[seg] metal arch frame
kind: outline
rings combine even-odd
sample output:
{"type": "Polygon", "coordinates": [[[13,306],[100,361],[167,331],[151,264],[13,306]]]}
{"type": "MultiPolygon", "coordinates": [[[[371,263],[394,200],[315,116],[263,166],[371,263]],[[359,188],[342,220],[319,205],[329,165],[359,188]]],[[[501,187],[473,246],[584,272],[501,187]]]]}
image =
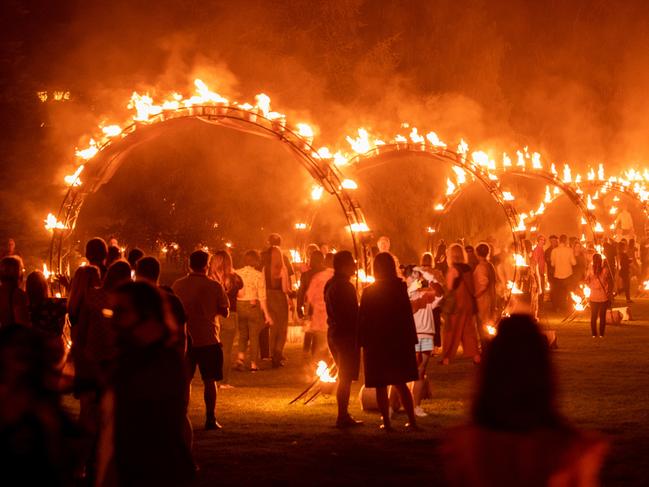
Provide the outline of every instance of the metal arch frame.
{"type": "MultiPolygon", "coordinates": [[[[488,174],[481,170],[479,166],[468,161],[465,155],[439,147],[421,143],[399,142],[376,146],[366,153],[358,154],[348,161],[350,166],[359,165],[362,161],[375,160],[380,157],[397,154],[418,154],[439,161],[451,164],[468,172],[478,181],[479,181],[503,210],[512,234],[516,252],[520,251],[521,242],[519,232],[516,231],[518,220],[516,209],[510,202],[505,200],[504,196],[498,184],[489,178],[488,174]]],[[[507,314],[513,293],[510,289],[502,313],[507,314]]],[[[460,185],[451,197],[455,200],[465,185],[460,185]]],[[[519,270],[515,266],[513,279],[515,283],[519,281],[519,270]]]]}
{"type": "Polygon", "coordinates": [[[595,215],[588,208],[584,200],[579,193],[577,188],[570,183],[565,182],[552,173],[541,169],[526,170],[511,167],[500,172],[501,175],[513,175],[541,179],[554,186],[558,187],[570,200],[578,209],[586,220],[593,236],[596,236],[595,226],[597,222],[595,215]]]}
{"type": "Polygon", "coordinates": [[[336,198],[345,214],[352,240],[353,249],[360,266],[367,272],[369,268],[369,252],[362,232],[355,231],[354,226],[365,226],[366,222],[359,204],[346,189],[342,187],[343,176],[337,167],[328,160],[315,156],[316,152],[309,141],[286,126],[285,119],[270,119],[257,112],[232,106],[206,105],[198,105],[172,110],[165,110],[144,122],[135,122],[123,129],[120,135],[109,139],[98,148],[98,152],[86,165],[82,174],[85,181],[84,185],[79,185],[81,174],[69,187],[58,211],[57,218],[64,228],[54,229],[50,245],[50,269],[55,274],[70,274],[69,264],[70,244],[80,212],[86,197],[95,192],[104,184],[110,180],[122,161],[124,155],[134,147],[155,137],[153,127],[168,126],[173,120],[194,119],[269,138],[276,138],[295,154],[301,164],[318,183],[330,194],[336,198]]]}
{"type": "MultiPolygon", "coordinates": [[[[406,142],[401,142],[376,146],[366,153],[360,154],[349,160],[349,165],[359,165],[362,161],[375,160],[380,157],[397,154],[417,154],[456,166],[470,173],[488,191],[490,195],[500,206],[504,212],[515,242],[518,247],[518,236],[515,229],[518,224],[517,212],[515,208],[510,202],[505,200],[504,196],[498,184],[489,178],[488,174],[483,171],[476,165],[468,161],[465,155],[443,148],[432,146],[427,144],[406,142]]],[[[451,197],[454,202],[464,185],[460,185],[451,197]]],[[[444,204],[446,208],[449,203],[448,199],[444,204]]],[[[446,214],[446,210],[441,213],[446,214]]]]}
{"type": "Polygon", "coordinates": [[[601,190],[605,188],[606,192],[611,191],[627,196],[636,201],[642,210],[646,218],[649,220],[649,202],[641,199],[632,188],[634,181],[628,186],[617,181],[613,182],[608,180],[597,180],[592,180],[582,181],[578,183],[573,183],[577,189],[582,190],[582,187],[586,189],[593,189],[601,193],[601,190]]]}

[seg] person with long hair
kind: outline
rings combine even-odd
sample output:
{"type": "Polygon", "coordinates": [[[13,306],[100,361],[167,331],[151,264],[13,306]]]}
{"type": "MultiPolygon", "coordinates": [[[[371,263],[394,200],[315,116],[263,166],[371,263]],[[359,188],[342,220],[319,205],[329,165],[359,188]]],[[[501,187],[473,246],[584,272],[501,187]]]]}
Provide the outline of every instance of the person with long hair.
{"type": "Polygon", "coordinates": [[[619,265],[619,275],[621,284],[621,288],[625,295],[627,305],[632,304],[633,302],[630,295],[631,265],[631,259],[628,253],[628,246],[627,241],[623,240],[618,243],[618,253],[617,253],[619,265]]]}
{"type": "Polygon", "coordinates": [[[612,278],[608,266],[604,264],[601,254],[595,253],[592,259],[592,267],[587,275],[586,280],[591,293],[589,299],[591,314],[590,318],[592,337],[604,337],[606,321],[606,314],[609,306],[612,278]],[[597,328],[597,323],[598,317],[600,323],[599,332],[597,328]]]}
{"type": "Polygon", "coordinates": [[[237,297],[237,308],[239,328],[239,351],[237,361],[237,369],[243,370],[247,352],[249,351],[250,371],[255,372],[259,371],[258,362],[260,355],[260,334],[265,323],[272,327],[272,320],[267,308],[266,285],[263,274],[257,268],[260,261],[259,253],[254,250],[248,250],[244,256],[244,266],[235,272],[242,278],[243,286],[237,297]]]}
{"type": "Polygon", "coordinates": [[[21,258],[16,256],[9,256],[0,259],[0,327],[14,324],[29,325],[28,299],[26,294],[21,287],[23,278],[23,263],[21,258]]]}
{"type": "Polygon", "coordinates": [[[497,277],[495,268],[489,260],[490,247],[485,243],[481,243],[476,246],[476,251],[478,262],[473,271],[475,297],[477,306],[477,315],[480,327],[479,334],[484,333],[484,328],[489,325],[494,325],[496,317],[496,281],[497,277]]]}
{"type": "Polygon", "coordinates": [[[466,258],[463,247],[459,244],[452,244],[448,250],[449,269],[446,276],[446,282],[447,294],[444,306],[445,319],[443,345],[442,365],[448,365],[455,356],[461,343],[465,356],[471,357],[476,364],[480,362],[480,350],[476,324],[476,308],[474,280],[471,268],[466,262],[466,258]]]}
{"type": "Polygon", "coordinates": [[[419,376],[415,348],[418,342],[416,329],[406,284],[398,275],[394,259],[389,253],[381,252],[374,259],[373,268],[376,281],[364,290],[359,309],[359,341],[364,353],[365,388],[376,388],[377,403],[383,419],[381,427],[387,431],[392,431],[388,393],[388,386],[393,386],[398,393],[409,419],[406,427],[416,429],[416,416],[414,410],[413,397],[406,383],[418,380],[419,376]]]}
{"type": "Polygon", "coordinates": [[[242,279],[233,269],[233,262],[230,254],[224,250],[219,250],[212,257],[210,263],[209,277],[222,285],[228,297],[230,305],[230,310],[227,317],[219,317],[220,331],[220,337],[223,353],[223,380],[219,383],[219,387],[223,389],[228,389],[233,387],[230,383],[230,376],[233,362],[232,351],[238,328],[237,297],[239,292],[243,287],[243,283],[242,279]]]}
{"type": "Polygon", "coordinates": [[[497,334],[487,347],[480,371],[469,424],[449,431],[443,449],[448,484],[453,487],[521,486],[536,487],[566,487],[575,485],[593,487],[597,485],[597,476],[607,445],[597,437],[576,431],[560,414],[557,406],[555,378],[547,339],[531,316],[515,314],[502,320],[497,334]]]}

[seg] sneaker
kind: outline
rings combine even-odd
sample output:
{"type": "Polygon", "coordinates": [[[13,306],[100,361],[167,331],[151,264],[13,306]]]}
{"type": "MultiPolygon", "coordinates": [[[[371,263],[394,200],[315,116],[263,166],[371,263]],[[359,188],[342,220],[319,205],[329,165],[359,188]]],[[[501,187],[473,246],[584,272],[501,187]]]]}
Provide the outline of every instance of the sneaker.
{"type": "Polygon", "coordinates": [[[427,417],[428,415],[429,414],[425,412],[421,406],[417,406],[414,408],[414,412],[417,417],[427,417]]]}

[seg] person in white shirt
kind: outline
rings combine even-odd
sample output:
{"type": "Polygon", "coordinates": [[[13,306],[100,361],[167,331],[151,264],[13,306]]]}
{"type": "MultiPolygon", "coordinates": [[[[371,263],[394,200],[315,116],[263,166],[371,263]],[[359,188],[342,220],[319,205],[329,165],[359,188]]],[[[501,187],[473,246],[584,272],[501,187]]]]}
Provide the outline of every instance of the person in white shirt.
{"type": "Polygon", "coordinates": [[[632,216],[627,206],[622,209],[615,220],[615,224],[616,228],[620,229],[623,236],[626,237],[630,237],[634,235],[634,224],[632,216]]]}
{"type": "Polygon", "coordinates": [[[567,235],[563,234],[559,238],[559,246],[552,250],[551,255],[551,265],[554,270],[554,278],[553,289],[551,289],[551,296],[553,298],[553,305],[556,311],[562,311],[566,309],[571,279],[573,272],[573,268],[576,264],[574,252],[567,244],[567,235]]]}
{"type": "Polygon", "coordinates": [[[257,362],[260,353],[259,336],[265,323],[272,326],[272,320],[268,311],[266,301],[266,288],[265,279],[261,271],[257,270],[260,260],[259,254],[253,250],[248,250],[244,257],[245,266],[235,271],[243,281],[243,288],[238,292],[237,301],[239,336],[239,352],[236,366],[239,371],[243,369],[248,348],[250,352],[250,370],[254,372],[259,370],[257,362]]]}
{"type": "Polygon", "coordinates": [[[426,386],[426,369],[434,348],[433,339],[435,332],[433,313],[433,308],[439,305],[441,298],[433,287],[422,287],[422,279],[433,280],[433,276],[425,272],[419,267],[406,269],[408,291],[417,332],[418,340],[416,351],[419,375],[419,379],[415,382],[413,389],[414,411],[417,416],[424,417],[428,415],[421,406],[422,397],[426,386]]]}

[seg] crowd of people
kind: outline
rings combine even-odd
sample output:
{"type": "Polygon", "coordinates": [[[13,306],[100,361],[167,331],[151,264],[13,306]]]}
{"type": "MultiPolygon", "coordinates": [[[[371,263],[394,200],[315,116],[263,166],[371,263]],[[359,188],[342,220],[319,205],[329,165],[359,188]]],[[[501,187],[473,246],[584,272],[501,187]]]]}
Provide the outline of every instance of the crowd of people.
{"type": "MultiPolygon", "coordinates": [[[[23,267],[19,255],[6,255],[0,262],[0,327],[1,393],[18,399],[0,412],[0,436],[6,445],[31,437],[33,441],[25,451],[17,451],[15,466],[32,457],[50,469],[30,471],[31,476],[50,475],[66,486],[74,479],[85,479],[86,485],[182,485],[191,482],[196,470],[192,457],[193,429],[187,413],[192,379],[198,369],[203,386],[206,431],[222,429],[217,419],[217,390],[231,387],[231,370],[258,372],[265,358],[273,369],[286,365],[285,347],[291,315],[297,316],[304,329],[303,349],[309,364],[333,359],[337,380],[337,428],[346,429],[363,424],[348,412],[352,382],[359,380],[362,365],[365,387],[375,391],[383,431],[392,431],[395,414],[402,407],[408,418],[405,429],[418,430],[418,418],[428,416],[421,403],[429,390],[427,372],[431,358],[437,354],[440,365],[450,365],[460,350],[477,365],[485,361],[472,426],[457,437],[463,442],[476,439],[513,449],[512,438],[488,434],[491,428],[509,434],[546,428],[557,434],[541,442],[564,441],[566,459],[578,447],[592,454],[584,439],[566,425],[556,412],[547,344],[534,319],[535,312],[499,321],[507,283],[514,280],[516,262],[510,248],[496,253],[493,244],[439,243],[435,253],[425,253],[417,265],[400,265],[386,236],[378,239],[372,264],[373,282],[363,288],[360,298],[354,280],[358,266],[350,251],[330,252],[316,245],[307,246],[305,263],[295,266],[281,248],[281,236],[272,234],[264,251],[247,250],[240,268],[235,268],[229,249],[210,254],[200,248],[189,255],[189,272],[168,287],[160,285],[161,266],[158,259],[134,248],[125,256],[115,242],[94,238],[86,243],[84,263],[69,280],[58,280],[65,297],[52,297],[50,282],[39,270],[28,275],[23,286],[23,267]],[[74,423],[61,411],[60,393],[72,392],[79,402],[79,419],[74,423]],[[512,349],[529,344],[530,363],[507,380],[502,373],[516,369],[512,349]],[[536,384],[534,409],[513,399],[527,395],[530,384],[536,384]],[[498,393],[508,397],[507,416],[498,410],[498,393]],[[73,381],[65,381],[64,369],[74,368],[73,381]]],[[[541,235],[535,247],[524,241],[530,300],[542,301],[549,284],[552,305],[559,310],[567,304],[566,292],[588,283],[593,316],[601,320],[599,331],[593,323],[593,336],[603,336],[615,275],[628,290],[635,250],[634,241],[604,244],[603,255],[563,235],[550,237],[547,249],[541,235]]],[[[469,449],[449,463],[450,468],[475,459],[469,449]]],[[[476,462],[466,475],[483,466],[476,462]]],[[[564,468],[558,457],[554,470],[564,468]]]]}

